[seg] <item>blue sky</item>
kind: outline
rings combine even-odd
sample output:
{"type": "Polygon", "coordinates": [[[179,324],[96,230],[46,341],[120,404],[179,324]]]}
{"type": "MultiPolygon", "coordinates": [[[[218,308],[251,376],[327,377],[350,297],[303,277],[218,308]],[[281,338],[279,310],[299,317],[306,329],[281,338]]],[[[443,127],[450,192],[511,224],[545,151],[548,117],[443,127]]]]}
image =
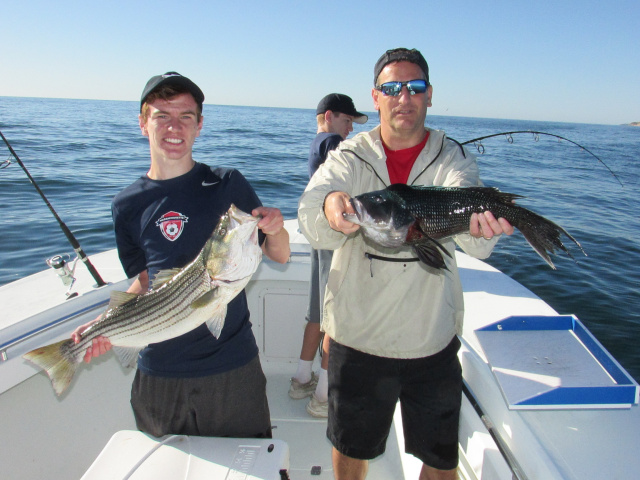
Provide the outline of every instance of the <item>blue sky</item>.
{"type": "Polygon", "coordinates": [[[421,50],[430,65],[434,96],[429,114],[607,124],[619,124],[640,121],[640,49],[637,44],[640,25],[640,0],[471,1],[398,1],[268,0],[218,1],[172,0],[80,1],[6,0],[0,15],[0,96],[137,100],[148,77],[174,69],[192,79],[202,88],[209,104],[315,108],[319,99],[330,91],[350,94],[359,110],[372,111],[371,89],[373,64],[386,49],[402,46],[421,50]]]}

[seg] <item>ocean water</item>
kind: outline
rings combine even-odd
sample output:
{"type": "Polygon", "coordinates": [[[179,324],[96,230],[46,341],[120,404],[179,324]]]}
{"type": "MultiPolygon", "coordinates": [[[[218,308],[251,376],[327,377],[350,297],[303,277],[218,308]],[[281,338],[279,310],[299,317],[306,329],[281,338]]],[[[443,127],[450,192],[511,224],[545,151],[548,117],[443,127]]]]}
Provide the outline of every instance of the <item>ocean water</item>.
{"type": "MultiPolygon", "coordinates": [[[[502,136],[482,141],[481,155],[473,144],[468,146],[477,156],[484,183],[526,197],[518,202],[565,227],[582,245],[588,254],[585,258],[577,248],[571,248],[575,261],[562,254],[553,258],[558,270],[552,270],[529,246],[520,233],[501,239],[488,262],[523,284],[563,314],[575,313],[634,377],[640,379],[640,191],[640,128],[636,127],[435,116],[427,116],[427,124],[462,142],[493,133],[518,130],[534,130],[556,134],[586,147],[608,165],[622,181],[622,186],[596,158],[577,146],[553,137],[525,134],[502,136]]],[[[137,122],[138,102],[128,102],[0,97],[0,128],[55,209],[89,255],[115,247],[110,214],[110,200],[120,190],[145,173],[149,165],[148,140],[141,135],[137,122]]],[[[265,205],[279,207],[287,219],[296,217],[297,202],[308,181],[307,166],[308,148],[315,134],[315,116],[313,110],[204,105],[205,124],[194,148],[194,158],[207,163],[238,168],[251,182],[265,205]]],[[[0,170],[0,227],[2,242],[0,257],[0,285],[47,268],[44,260],[56,254],[73,253],[55,219],[16,161],[0,170]]],[[[369,122],[354,132],[372,128],[378,123],[377,114],[371,112],[369,122]]],[[[4,143],[0,143],[0,164],[12,158],[4,143]]]]}

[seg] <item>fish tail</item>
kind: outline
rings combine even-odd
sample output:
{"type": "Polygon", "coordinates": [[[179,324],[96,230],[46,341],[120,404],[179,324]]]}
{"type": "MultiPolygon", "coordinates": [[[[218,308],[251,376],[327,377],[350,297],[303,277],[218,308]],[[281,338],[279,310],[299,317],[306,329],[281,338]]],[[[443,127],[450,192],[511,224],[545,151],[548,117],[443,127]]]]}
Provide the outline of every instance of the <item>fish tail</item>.
{"type": "Polygon", "coordinates": [[[68,387],[77,369],[78,364],[70,353],[69,347],[73,345],[73,340],[69,339],[35,349],[23,355],[24,358],[46,371],[52,383],[53,389],[59,397],[68,387]]]}
{"type": "Polygon", "coordinates": [[[520,230],[528,242],[532,247],[547,263],[551,268],[556,269],[549,255],[550,253],[555,254],[555,250],[559,249],[563,251],[571,258],[575,260],[560,238],[564,235],[576,244],[585,256],[587,255],[583,248],[577,240],[563,228],[555,223],[525,208],[519,207],[525,214],[516,222],[511,223],[520,230]]]}

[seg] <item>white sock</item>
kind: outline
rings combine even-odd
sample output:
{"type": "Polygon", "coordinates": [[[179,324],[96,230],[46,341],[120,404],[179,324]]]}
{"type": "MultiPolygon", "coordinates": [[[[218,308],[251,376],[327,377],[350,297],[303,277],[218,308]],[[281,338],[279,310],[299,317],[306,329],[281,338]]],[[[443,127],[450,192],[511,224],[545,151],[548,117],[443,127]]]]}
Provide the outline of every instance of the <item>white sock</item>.
{"type": "Polygon", "coordinates": [[[321,369],[319,375],[318,383],[316,388],[315,395],[320,402],[324,402],[328,401],[328,373],[326,369],[321,369]]]}
{"type": "Polygon", "coordinates": [[[313,361],[305,361],[300,359],[298,365],[297,371],[293,378],[302,384],[307,383],[311,380],[312,376],[312,369],[313,361]]]}

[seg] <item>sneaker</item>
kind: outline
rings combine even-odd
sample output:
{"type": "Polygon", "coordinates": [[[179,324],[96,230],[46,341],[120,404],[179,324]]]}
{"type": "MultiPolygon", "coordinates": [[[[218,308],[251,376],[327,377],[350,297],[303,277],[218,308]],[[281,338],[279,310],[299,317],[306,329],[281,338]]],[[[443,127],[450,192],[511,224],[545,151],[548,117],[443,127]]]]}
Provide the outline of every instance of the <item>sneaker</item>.
{"type": "Polygon", "coordinates": [[[301,383],[294,378],[291,378],[291,385],[289,391],[289,396],[293,399],[301,399],[312,396],[315,391],[317,384],[318,380],[318,376],[312,371],[312,377],[310,381],[306,383],[301,383]]]}
{"type": "Polygon", "coordinates": [[[313,394],[309,402],[306,407],[307,412],[313,417],[322,418],[328,418],[328,401],[324,402],[319,401],[315,394],[313,394]]]}

